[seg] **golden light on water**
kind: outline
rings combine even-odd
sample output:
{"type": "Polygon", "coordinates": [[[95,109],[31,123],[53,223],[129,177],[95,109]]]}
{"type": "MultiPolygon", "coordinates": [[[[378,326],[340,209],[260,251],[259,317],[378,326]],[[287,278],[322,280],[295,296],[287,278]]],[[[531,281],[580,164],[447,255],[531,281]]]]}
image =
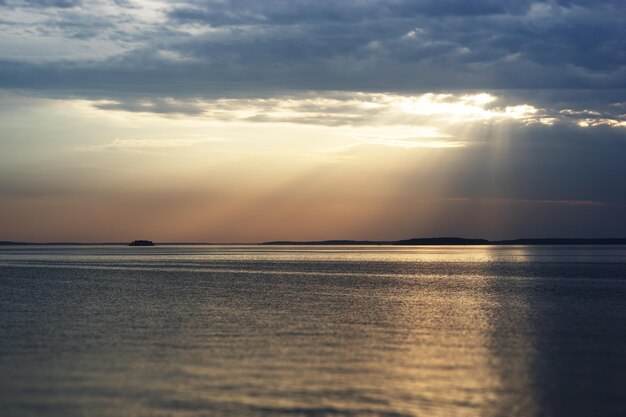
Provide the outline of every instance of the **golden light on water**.
{"type": "MultiPolygon", "coordinates": [[[[317,294],[313,302],[318,321],[313,323],[297,319],[305,308],[279,303],[294,320],[289,320],[286,328],[276,335],[271,322],[260,316],[256,324],[260,334],[279,338],[275,347],[260,348],[263,354],[251,358],[226,362],[219,367],[190,366],[185,370],[196,379],[205,380],[216,389],[226,380],[234,382],[247,376],[252,387],[262,381],[248,375],[247,369],[263,369],[263,383],[283,391],[330,392],[347,385],[360,394],[358,401],[349,395],[329,395],[316,399],[316,407],[343,410],[367,408],[368,412],[384,414],[391,409],[400,414],[441,416],[458,415],[476,416],[533,415],[540,409],[539,400],[530,388],[534,382],[534,331],[528,299],[523,296],[533,287],[528,279],[502,283],[496,268],[491,274],[489,265],[497,265],[503,261],[524,265],[536,255],[523,248],[476,247],[472,248],[444,247],[403,248],[399,247],[306,247],[294,252],[293,247],[276,247],[271,249],[275,265],[295,262],[299,265],[332,263],[338,270],[312,270],[308,272],[265,270],[255,271],[220,269],[222,273],[245,273],[271,279],[277,274],[296,280],[302,274],[306,275],[305,281],[298,283],[307,289],[317,281],[334,282],[327,290],[317,294]],[[369,264],[367,275],[347,266],[369,264]],[[373,287],[361,284],[365,276],[375,280],[373,287]],[[392,393],[393,401],[381,401],[392,393]],[[306,361],[308,354],[320,359],[306,361]],[[430,273],[423,271],[430,266],[434,267],[430,273]]],[[[251,253],[236,255],[198,255],[188,259],[200,266],[209,259],[224,263],[249,260],[262,261],[268,254],[250,246],[251,253]]],[[[253,394],[239,391],[225,394],[219,399],[240,403],[258,403],[253,394]]],[[[292,409],[311,399],[298,399],[285,395],[276,406],[292,409]]],[[[212,363],[209,352],[197,361],[203,364],[212,363]]],[[[304,296],[298,303],[311,302],[304,296]]]]}

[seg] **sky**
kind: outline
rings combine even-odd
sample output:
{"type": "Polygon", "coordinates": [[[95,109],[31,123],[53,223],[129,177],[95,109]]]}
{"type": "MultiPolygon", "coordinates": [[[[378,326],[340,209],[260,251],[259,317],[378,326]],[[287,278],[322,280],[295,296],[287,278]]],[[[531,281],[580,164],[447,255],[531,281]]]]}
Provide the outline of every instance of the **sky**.
{"type": "Polygon", "coordinates": [[[163,242],[255,242],[275,240],[367,239],[388,240],[416,237],[453,236],[497,239],[531,237],[626,237],[626,3],[622,0],[473,0],[230,0],[0,0],[0,240],[101,242],[146,239],[163,242]]]}

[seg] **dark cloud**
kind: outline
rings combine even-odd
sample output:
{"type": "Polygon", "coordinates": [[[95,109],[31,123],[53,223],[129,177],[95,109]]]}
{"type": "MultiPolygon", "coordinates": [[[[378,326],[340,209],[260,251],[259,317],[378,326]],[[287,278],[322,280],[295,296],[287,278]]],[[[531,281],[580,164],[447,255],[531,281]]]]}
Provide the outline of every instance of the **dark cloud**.
{"type": "MultiPolygon", "coordinates": [[[[193,8],[174,8],[169,14],[173,21],[222,28],[221,32],[195,37],[168,46],[179,53],[211,63],[224,59],[236,65],[249,65],[256,73],[269,63],[299,73],[305,65],[312,67],[319,75],[313,78],[305,72],[301,82],[303,88],[316,88],[308,84],[318,81],[323,89],[325,81],[350,84],[346,78],[362,83],[365,90],[370,85],[389,83],[394,88],[443,86],[463,88],[509,88],[624,87],[626,7],[617,3],[546,2],[504,1],[435,1],[291,2],[238,0],[230,2],[190,2],[193,8]]],[[[298,74],[286,74],[280,79],[289,80],[298,74]]]]}
{"type": "Polygon", "coordinates": [[[45,36],[59,33],[68,38],[83,40],[100,37],[105,37],[116,28],[116,22],[110,20],[105,17],[81,13],[68,13],[49,19],[46,23],[38,27],[39,33],[45,36]]]}
{"type": "Polygon", "coordinates": [[[269,24],[273,25],[294,24],[325,21],[346,22],[357,22],[367,20],[389,20],[399,18],[413,18],[421,16],[441,17],[446,16],[485,16],[511,13],[518,14],[528,10],[531,1],[478,0],[469,2],[462,0],[425,0],[399,1],[395,0],[338,2],[330,0],[309,1],[297,0],[288,2],[277,0],[264,1],[244,0],[235,0],[227,2],[197,1],[192,0],[181,6],[177,6],[168,13],[170,17],[180,22],[209,24],[213,26],[269,24]]]}
{"type": "Polygon", "coordinates": [[[155,99],[150,101],[142,100],[126,100],[122,102],[116,102],[96,103],[94,107],[104,110],[117,110],[131,112],[162,114],[170,114],[175,115],[179,114],[190,115],[200,115],[205,111],[200,104],[192,102],[180,102],[164,99],[155,99]]]}
{"type": "Polygon", "coordinates": [[[20,7],[20,6],[37,8],[35,7],[50,8],[71,8],[79,6],[82,4],[82,0],[24,0],[18,1],[2,0],[0,2],[0,6],[7,6],[20,7]]]}
{"type": "Polygon", "coordinates": [[[4,54],[0,68],[0,88],[29,89],[48,94],[135,100],[140,99],[158,100],[164,97],[194,97],[207,98],[241,96],[254,97],[300,91],[386,91],[402,93],[447,90],[507,90],[507,96],[524,97],[539,107],[589,109],[589,99],[604,107],[616,102],[624,102],[623,98],[602,99],[610,90],[621,96],[626,88],[626,3],[615,1],[592,2],[573,0],[530,1],[462,0],[437,1],[371,0],[347,1],[258,1],[248,0],[214,1],[184,0],[174,2],[161,18],[147,22],[129,13],[140,5],[115,0],[119,14],[100,13],[85,4],[69,0],[39,0],[19,3],[23,5],[58,8],[34,28],[40,35],[87,42],[92,41],[107,42],[124,52],[103,54],[100,59],[70,58],[21,59],[18,55],[4,54]],[[573,91],[565,104],[552,101],[557,92],[573,91]]]}

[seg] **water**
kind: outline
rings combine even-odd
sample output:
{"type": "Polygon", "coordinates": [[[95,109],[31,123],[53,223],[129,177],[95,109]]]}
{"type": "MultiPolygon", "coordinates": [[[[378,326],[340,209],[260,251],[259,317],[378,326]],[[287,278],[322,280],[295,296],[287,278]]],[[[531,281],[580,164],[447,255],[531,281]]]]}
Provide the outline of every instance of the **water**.
{"type": "Polygon", "coordinates": [[[626,412],[626,247],[223,247],[205,246],[135,248],[101,247],[13,247],[0,249],[0,415],[5,416],[449,416],[623,416],[626,412]]]}

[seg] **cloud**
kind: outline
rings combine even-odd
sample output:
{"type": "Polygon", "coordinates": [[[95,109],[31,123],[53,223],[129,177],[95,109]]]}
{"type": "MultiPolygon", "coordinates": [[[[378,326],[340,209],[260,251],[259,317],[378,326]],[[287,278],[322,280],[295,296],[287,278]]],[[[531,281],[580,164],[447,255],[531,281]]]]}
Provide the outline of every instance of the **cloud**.
{"type": "Polygon", "coordinates": [[[43,37],[58,34],[64,37],[75,39],[85,40],[100,37],[105,37],[109,33],[115,29],[116,22],[109,17],[99,16],[77,12],[72,12],[50,18],[37,28],[43,37]]]}
{"type": "Polygon", "coordinates": [[[411,95],[404,95],[389,93],[356,93],[340,92],[311,93],[265,98],[224,98],[209,100],[196,98],[187,100],[170,98],[117,101],[92,101],[91,105],[100,110],[148,113],[170,116],[196,117],[210,120],[266,123],[286,123],[331,126],[387,126],[398,125],[443,127],[447,126],[484,124],[515,123],[521,125],[567,123],[583,128],[605,126],[620,128],[626,127],[625,103],[613,103],[601,111],[585,109],[538,108],[531,104],[504,99],[485,92],[463,93],[427,93],[411,95]]]}
{"type": "Polygon", "coordinates": [[[250,0],[236,0],[227,2],[191,1],[178,5],[167,13],[172,18],[181,22],[199,22],[214,26],[270,24],[294,24],[304,22],[322,22],[326,21],[355,22],[371,19],[391,19],[401,17],[436,16],[480,16],[522,12],[528,9],[531,1],[518,1],[480,0],[468,2],[461,0],[450,0],[446,1],[436,0],[388,1],[354,1],[338,2],[323,0],[314,2],[298,0],[287,2],[273,0],[261,2],[250,0]]]}
{"type": "Polygon", "coordinates": [[[12,27],[0,43],[0,88],[23,89],[75,96],[107,98],[140,96],[152,98],[196,96],[205,97],[261,96],[288,92],[343,90],[370,92],[390,91],[398,93],[450,90],[506,90],[626,89],[626,4],[618,1],[589,2],[577,1],[434,1],[370,0],[348,1],[259,1],[246,0],[218,1],[181,0],[176,2],[144,1],[129,5],[102,0],[87,4],[61,0],[18,3],[28,7],[16,11],[16,2],[9,2],[3,20],[12,27]]]}
{"type": "Polygon", "coordinates": [[[416,148],[436,149],[455,148],[460,148],[468,146],[468,142],[455,140],[444,140],[435,138],[429,139],[422,138],[402,137],[398,138],[392,137],[382,137],[370,140],[366,142],[373,145],[377,145],[396,148],[403,148],[407,149],[416,148]]]}
{"type": "Polygon", "coordinates": [[[0,3],[1,6],[16,7],[47,8],[73,8],[81,5],[83,1],[79,0],[5,0],[0,3]]]}
{"type": "Polygon", "coordinates": [[[221,139],[192,138],[194,139],[114,139],[112,142],[100,145],[84,146],[72,148],[76,151],[92,151],[115,150],[139,150],[149,148],[176,148],[189,147],[197,144],[216,141],[221,141],[221,139]]]}
{"type": "Polygon", "coordinates": [[[144,113],[169,114],[200,115],[206,111],[203,107],[202,103],[195,100],[182,101],[171,98],[162,98],[149,100],[128,100],[123,102],[113,101],[98,101],[93,103],[94,107],[103,110],[113,110],[144,113]]]}

